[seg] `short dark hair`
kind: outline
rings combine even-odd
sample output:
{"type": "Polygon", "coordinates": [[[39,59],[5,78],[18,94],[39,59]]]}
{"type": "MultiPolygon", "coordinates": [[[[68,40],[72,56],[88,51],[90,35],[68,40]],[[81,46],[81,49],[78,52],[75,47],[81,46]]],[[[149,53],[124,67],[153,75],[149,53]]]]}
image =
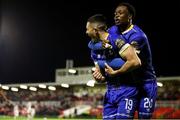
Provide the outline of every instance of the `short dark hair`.
{"type": "Polygon", "coordinates": [[[125,6],[126,6],[128,10],[128,12],[132,15],[132,19],[134,19],[136,14],[136,10],[135,9],[133,5],[132,7],[132,5],[128,3],[123,2],[121,3],[116,7],[125,6]]]}
{"type": "Polygon", "coordinates": [[[102,14],[96,14],[94,15],[90,17],[89,16],[88,22],[93,23],[99,24],[98,25],[98,29],[102,30],[106,30],[107,28],[107,24],[106,17],[102,14]]]}

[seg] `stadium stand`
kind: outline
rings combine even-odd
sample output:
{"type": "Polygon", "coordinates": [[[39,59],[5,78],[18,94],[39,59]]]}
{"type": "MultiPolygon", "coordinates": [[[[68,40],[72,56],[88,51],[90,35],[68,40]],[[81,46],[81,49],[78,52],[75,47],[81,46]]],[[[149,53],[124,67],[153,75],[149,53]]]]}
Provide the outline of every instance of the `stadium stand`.
{"type": "MultiPolygon", "coordinates": [[[[19,87],[25,84],[18,84],[4,85],[0,86],[3,89],[4,93],[11,102],[9,103],[5,101],[0,97],[1,104],[0,105],[0,115],[13,116],[13,108],[16,103],[19,106],[20,116],[27,116],[27,105],[30,101],[35,107],[36,111],[36,116],[58,116],[62,118],[102,118],[103,102],[103,98],[105,91],[106,84],[101,84],[95,83],[90,86],[87,84],[88,80],[92,80],[91,69],[87,68],[83,69],[84,68],[79,69],[79,74],[74,75],[70,74],[70,75],[66,74],[63,70],[58,71],[60,73],[56,73],[56,83],[44,83],[44,87],[40,87],[40,84],[42,85],[42,83],[31,84],[26,84],[26,88],[19,87]],[[37,89],[31,90],[30,88],[33,87],[37,89]],[[16,88],[19,90],[15,91],[12,88],[16,88]],[[7,90],[5,86],[9,87],[7,90]],[[61,74],[60,74],[61,72],[65,74],[61,74]]],[[[155,111],[152,118],[159,119],[176,119],[180,118],[180,86],[180,77],[165,77],[163,78],[158,78],[159,87],[158,88],[158,94],[155,111]]],[[[137,112],[134,117],[137,118],[137,112]]]]}

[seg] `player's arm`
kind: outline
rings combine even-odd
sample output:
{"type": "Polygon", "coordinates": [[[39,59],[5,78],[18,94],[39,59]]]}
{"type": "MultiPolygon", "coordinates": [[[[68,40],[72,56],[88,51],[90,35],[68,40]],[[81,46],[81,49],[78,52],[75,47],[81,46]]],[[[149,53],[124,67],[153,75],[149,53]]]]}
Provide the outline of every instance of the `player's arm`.
{"type": "Polygon", "coordinates": [[[103,49],[102,44],[102,42],[98,42],[94,43],[93,41],[90,41],[88,45],[88,47],[92,50],[99,50],[103,49]]]}
{"type": "Polygon", "coordinates": [[[101,74],[101,71],[97,61],[95,61],[94,64],[95,64],[95,68],[96,68],[94,72],[93,70],[93,76],[96,81],[100,83],[104,82],[105,80],[105,76],[104,76],[102,72],[101,74]]]}
{"type": "Polygon", "coordinates": [[[115,76],[121,74],[131,71],[141,66],[141,61],[137,55],[135,50],[130,44],[126,43],[127,44],[124,44],[122,48],[119,51],[120,56],[125,60],[125,62],[120,69],[116,70],[113,70],[110,66],[106,64],[106,68],[105,69],[106,73],[107,73],[111,76],[115,76]]]}
{"type": "Polygon", "coordinates": [[[96,81],[99,82],[104,82],[105,80],[105,76],[103,76],[99,69],[95,69],[94,73],[93,71],[93,76],[96,81]]]}
{"type": "Polygon", "coordinates": [[[100,68],[98,64],[98,60],[95,53],[94,54],[94,50],[91,49],[91,59],[93,60],[95,67],[95,71],[93,71],[93,75],[94,79],[98,82],[106,80],[105,79],[105,78],[101,72],[100,68]]]}
{"type": "Polygon", "coordinates": [[[124,49],[126,50],[121,49],[119,52],[120,56],[124,59],[126,60],[125,63],[118,71],[119,74],[123,73],[128,72],[141,66],[141,61],[137,54],[136,55],[136,50],[130,45],[127,44],[128,47],[124,49]]]}

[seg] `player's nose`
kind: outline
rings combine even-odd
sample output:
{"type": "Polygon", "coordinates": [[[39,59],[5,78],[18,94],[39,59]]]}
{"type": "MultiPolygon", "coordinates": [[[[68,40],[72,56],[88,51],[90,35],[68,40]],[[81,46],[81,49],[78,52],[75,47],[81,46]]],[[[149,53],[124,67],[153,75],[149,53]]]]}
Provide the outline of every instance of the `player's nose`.
{"type": "Polygon", "coordinates": [[[114,20],[116,20],[120,17],[117,15],[116,15],[114,16],[114,20]]]}

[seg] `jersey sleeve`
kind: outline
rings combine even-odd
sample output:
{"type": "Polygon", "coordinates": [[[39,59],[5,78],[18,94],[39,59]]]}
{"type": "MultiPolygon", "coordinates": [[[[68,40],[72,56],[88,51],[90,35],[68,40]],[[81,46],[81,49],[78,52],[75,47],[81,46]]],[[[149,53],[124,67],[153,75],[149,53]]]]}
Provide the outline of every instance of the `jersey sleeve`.
{"type": "Polygon", "coordinates": [[[108,29],[108,33],[111,34],[119,34],[119,31],[117,26],[115,25],[113,26],[112,26],[108,29]]]}
{"type": "Polygon", "coordinates": [[[141,53],[140,52],[146,43],[146,38],[147,40],[146,36],[140,35],[136,35],[132,36],[129,43],[135,48],[137,53],[141,53]]]}
{"type": "Polygon", "coordinates": [[[95,42],[91,41],[88,43],[88,47],[92,50],[102,50],[103,49],[101,40],[100,42],[93,43],[95,42]]]}
{"type": "Polygon", "coordinates": [[[91,58],[93,61],[97,61],[98,59],[97,58],[97,54],[93,51],[95,50],[91,50],[91,58]]]}
{"type": "Polygon", "coordinates": [[[115,39],[113,39],[113,45],[116,50],[117,48],[117,50],[119,53],[120,56],[130,45],[129,43],[125,41],[122,37],[118,37],[115,39]]]}

